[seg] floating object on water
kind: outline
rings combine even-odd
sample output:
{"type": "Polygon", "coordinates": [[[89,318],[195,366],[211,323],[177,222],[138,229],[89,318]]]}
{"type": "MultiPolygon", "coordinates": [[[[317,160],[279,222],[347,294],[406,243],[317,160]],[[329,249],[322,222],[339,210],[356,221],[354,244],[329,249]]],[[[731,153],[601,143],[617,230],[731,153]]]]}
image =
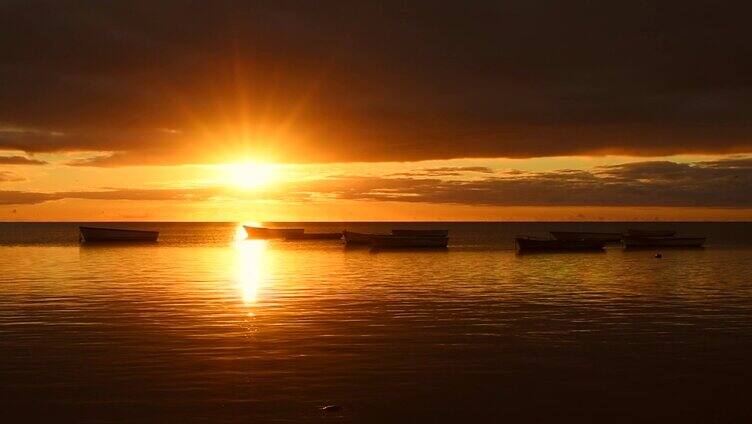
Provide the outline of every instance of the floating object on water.
{"type": "Polygon", "coordinates": [[[674,248],[697,248],[702,247],[706,240],[706,237],[647,237],[625,236],[622,241],[625,248],[649,248],[653,247],[674,248]]]}
{"type": "Polygon", "coordinates": [[[343,239],[346,245],[357,245],[372,244],[372,237],[376,236],[376,234],[362,233],[353,232],[345,230],[342,234],[343,239]]]}
{"type": "MultiPolygon", "coordinates": [[[[343,231],[343,238],[346,245],[365,245],[367,244],[379,249],[392,248],[446,248],[448,244],[448,236],[434,235],[440,233],[436,232],[445,230],[430,230],[432,235],[407,235],[359,233],[348,231],[343,231]]],[[[402,230],[405,231],[421,231],[419,230],[402,230]]],[[[401,230],[392,230],[398,232],[401,230]]]]}
{"type": "Polygon", "coordinates": [[[651,230],[631,229],[627,229],[627,236],[640,237],[671,237],[675,235],[676,231],[674,230],[651,230]]]}
{"type": "Polygon", "coordinates": [[[544,251],[548,252],[567,251],[594,251],[603,250],[606,241],[587,239],[569,240],[547,239],[529,237],[516,237],[515,240],[519,252],[534,251],[544,251]]]}
{"type": "Polygon", "coordinates": [[[370,240],[374,248],[446,248],[449,240],[447,236],[413,236],[391,235],[373,235],[370,240]]]}
{"type": "Polygon", "coordinates": [[[655,258],[659,258],[658,259],[662,258],[662,254],[660,253],[656,253],[655,256],[655,258]]]}
{"type": "Polygon", "coordinates": [[[332,412],[341,412],[343,408],[339,405],[328,405],[323,407],[319,409],[323,412],[331,413],[332,412]]]}
{"type": "Polygon", "coordinates": [[[409,236],[444,237],[448,237],[449,229],[429,229],[425,230],[415,229],[392,229],[391,231],[392,235],[399,236],[409,236]]]}
{"type": "Polygon", "coordinates": [[[96,227],[80,226],[79,229],[80,234],[79,238],[80,242],[92,243],[101,242],[156,242],[158,238],[159,232],[157,231],[136,230],[130,229],[112,228],[96,227]]]}
{"type": "Polygon", "coordinates": [[[322,240],[341,239],[342,237],[342,232],[334,233],[304,233],[296,233],[290,234],[285,237],[286,240],[322,240]]]}
{"type": "Polygon", "coordinates": [[[621,241],[622,234],[618,233],[596,232],[586,232],[564,231],[550,231],[551,235],[556,239],[562,241],[591,240],[601,241],[606,243],[613,242],[613,243],[621,241]]]}
{"type": "Polygon", "coordinates": [[[301,235],[304,233],[304,229],[300,228],[269,228],[261,227],[243,226],[249,238],[261,239],[282,238],[287,238],[292,236],[301,235]]]}

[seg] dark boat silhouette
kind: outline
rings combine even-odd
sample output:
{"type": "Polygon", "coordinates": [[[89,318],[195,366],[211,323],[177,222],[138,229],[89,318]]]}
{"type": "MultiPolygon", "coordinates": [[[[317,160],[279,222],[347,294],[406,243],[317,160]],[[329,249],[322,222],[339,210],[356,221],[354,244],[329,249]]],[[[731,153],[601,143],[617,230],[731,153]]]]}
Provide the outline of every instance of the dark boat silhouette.
{"type": "Polygon", "coordinates": [[[419,236],[448,237],[449,230],[445,229],[429,229],[425,230],[415,229],[392,229],[391,231],[392,235],[399,236],[419,236]]]}
{"type": "Polygon", "coordinates": [[[446,248],[448,244],[448,236],[426,235],[405,235],[360,233],[348,231],[343,231],[343,238],[346,245],[370,245],[376,248],[446,248]]]}
{"type": "Polygon", "coordinates": [[[604,241],[587,239],[571,240],[545,239],[530,237],[516,237],[515,241],[518,251],[523,252],[531,252],[535,251],[544,252],[586,251],[596,251],[603,250],[605,243],[604,241]]]}
{"type": "Polygon", "coordinates": [[[304,234],[304,229],[300,228],[271,228],[261,227],[243,226],[249,238],[260,239],[283,238],[304,234]]]}
{"type": "Polygon", "coordinates": [[[371,238],[371,244],[376,248],[446,248],[448,244],[448,237],[444,236],[435,236],[431,235],[427,236],[423,235],[406,236],[398,235],[373,235],[371,238]]]}
{"type": "Polygon", "coordinates": [[[613,243],[621,241],[622,235],[621,233],[595,232],[586,232],[564,231],[550,231],[551,235],[556,239],[562,241],[589,240],[596,240],[608,243],[613,243]]]}
{"type": "Polygon", "coordinates": [[[106,242],[156,242],[159,235],[159,231],[152,231],[128,229],[96,227],[80,226],[79,229],[81,242],[89,243],[106,242]]]}
{"type": "Polygon", "coordinates": [[[626,235],[636,237],[671,237],[675,235],[676,231],[674,230],[650,230],[632,229],[628,229],[626,235]]]}
{"type": "Polygon", "coordinates": [[[292,233],[285,236],[285,240],[326,240],[341,239],[342,237],[342,232],[318,233],[304,233],[292,233]]]}
{"type": "Polygon", "coordinates": [[[622,241],[625,248],[652,248],[656,247],[669,248],[698,248],[703,246],[706,240],[706,237],[647,237],[625,236],[622,241]]]}
{"type": "Polygon", "coordinates": [[[346,245],[368,245],[372,244],[372,237],[376,235],[376,234],[354,232],[346,230],[342,232],[342,236],[343,240],[346,245]]]}

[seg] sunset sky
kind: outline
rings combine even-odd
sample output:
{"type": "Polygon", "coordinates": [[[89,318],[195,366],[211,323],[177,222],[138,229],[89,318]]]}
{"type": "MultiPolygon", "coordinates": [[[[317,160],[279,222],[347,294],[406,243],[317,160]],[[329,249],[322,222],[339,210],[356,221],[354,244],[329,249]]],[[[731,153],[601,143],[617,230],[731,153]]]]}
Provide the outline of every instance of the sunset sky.
{"type": "Polygon", "coordinates": [[[0,2],[0,220],[210,220],[215,221],[380,220],[751,220],[752,212],[752,30],[746,13],[725,2],[567,2],[509,1],[484,4],[382,2],[380,6],[348,2],[130,2],[0,2]]]}

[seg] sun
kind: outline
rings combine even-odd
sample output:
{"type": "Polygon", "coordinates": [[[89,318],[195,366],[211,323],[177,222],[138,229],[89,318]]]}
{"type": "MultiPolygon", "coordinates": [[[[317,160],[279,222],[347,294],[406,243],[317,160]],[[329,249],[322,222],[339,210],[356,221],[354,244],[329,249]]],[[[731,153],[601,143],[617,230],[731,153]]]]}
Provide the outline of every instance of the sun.
{"type": "Polygon", "coordinates": [[[246,162],[242,163],[227,164],[222,166],[223,176],[227,184],[243,189],[254,189],[268,186],[279,178],[278,166],[273,164],[253,162],[246,162]]]}

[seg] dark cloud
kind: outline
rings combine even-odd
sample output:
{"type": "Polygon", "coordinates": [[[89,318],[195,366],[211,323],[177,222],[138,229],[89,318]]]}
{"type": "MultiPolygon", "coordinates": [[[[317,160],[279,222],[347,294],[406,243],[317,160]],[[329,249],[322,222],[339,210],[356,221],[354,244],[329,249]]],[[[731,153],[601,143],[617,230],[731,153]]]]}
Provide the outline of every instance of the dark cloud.
{"type": "Polygon", "coordinates": [[[489,173],[493,173],[493,170],[491,168],[478,166],[468,166],[466,167],[445,167],[431,168],[427,168],[423,171],[431,173],[456,172],[470,172],[489,173]]]}
{"type": "Polygon", "coordinates": [[[27,192],[17,191],[10,191],[0,190],[0,204],[5,205],[35,204],[36,204],[59,199],[55,194],[27,192]]]}
{"type": "Polygon", "coordinates": [[[23,181],[26,180],[22,177],[18,176],[13,173],[6,171],[0,171],[0,182],[12,182],[23,181]]]}
{"type": "Polygon", "coordinates": [[[752,160],[745,158],[726,158],[728,159],[713,161],[703,161],[696,163],[700,166],[708,168],[714,168],[737,169],[747,169],[752,168],[752,160]]]}
{"type": "Polygon", "coordinates": [[[562,170],[550,172],[529,172],[517,171],[478,180],[450,180],[415,178],[342,177],[336,180],[323,180],[304,183],[293,190],[299,192],[324,192],[341,199],[359,200],[402,201],[507,206],[667,206],[752,207],[752,158],[685,164],[665,161],[640,162],[601,167],[590,170],[562,170]]]}
{"type": "Polygon", "coordinates": [[[0,10],[0,148],[34,152],[81,150],[110,152],[83,164],[97,166],[218,161],[241,154],[292,162],[410,160],[467,157],[517,157],[613,153],[652,155],[698,152],[747,152],[752,150],[752,31],[744,2],[702,1],[579,1],[557,2],[519,1],[495,2],[299,2],[73,1],[3,1],[0,10]]]}
{"type": "Polygon", "coordinates": [[[50,193],[27,193],[15,191],[0,191],[0,204],[37,203],[68,198],[103,200],[143,200],[204,201],[214,199],[304,201],[320,199],[338,199],[368,201],[392,201],[504,206],[643,206],[752,207],[752,158],[702,162],[688,164],[663,161],[640,162],[600,167],[589,170],[563,170],[548,172],[515,172],[489,176],[481,179],[449,179],[418,177],[389,177],[341,176],[285,183],[266,190],[248,192],[217,187],[174,189],[136,189],[106,188],[96,191],[77,191],[50,193]]]}
{"type": "Polygon", "coordinates": [[[212,188],[165,189],[131,189],[107,188],[97,191],[74,191],[47,193],[12,191],[0,191],[0,204],[35,204],[50,201],[68,199],[111,200],[121,200],[162,201],[168,200],[187,201],[205,201],[223,195],[226,189],[212,188]]]}
{"type": "Polygon", "coordinates": [[[47,162],[39,160],[34,159],[30,159],[22,156],[0,156],[0,165],[43,165],[47,164],[47,162]]]}
{"type": "Polygon", "coordinates": [[[486,174],[495,172],[491,168],[478,166],[470,166],[466,167],[447,167],[427,168],[420,170],[409,172],[392,173],[388,175],[390,176],[461,176],[468,173],[482,173],[486,174]]]}
{"type": "Polygon", "coordinates": [[[130,189],[106,188],[100,191],[75,191],[54,193],[60,198],[86,199],[95,200],[168,200],[195,201],[205,201],[221,195],[224,190],[212,187],[210,188],[161,189],[130,189]]]}

